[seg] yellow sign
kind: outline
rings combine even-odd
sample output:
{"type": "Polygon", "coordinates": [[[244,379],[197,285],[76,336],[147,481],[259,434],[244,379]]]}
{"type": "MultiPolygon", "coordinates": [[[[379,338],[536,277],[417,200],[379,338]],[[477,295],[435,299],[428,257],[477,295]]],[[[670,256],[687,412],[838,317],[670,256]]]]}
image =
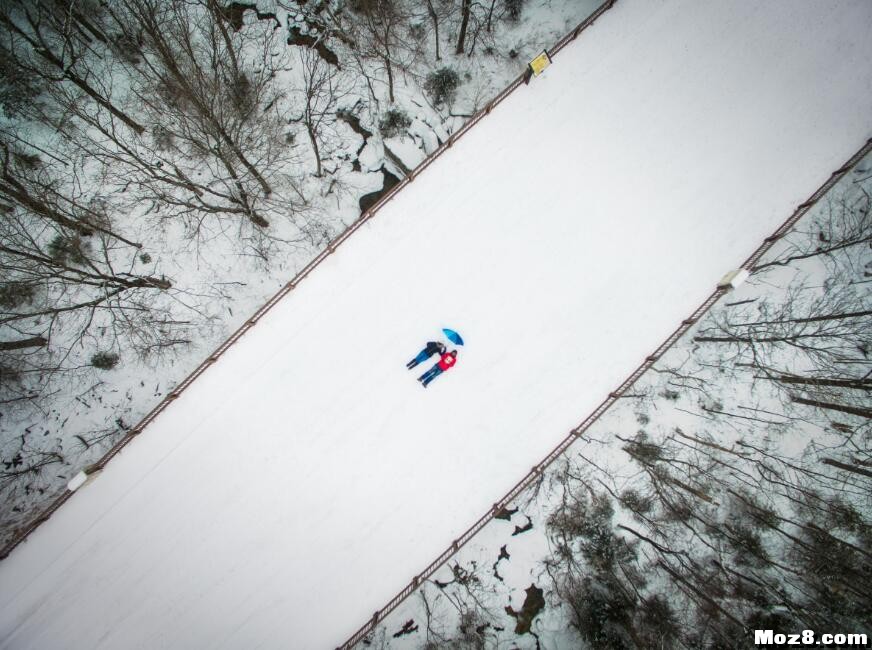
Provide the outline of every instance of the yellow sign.
{"type": "Polygon", "coordinates": [[[550,65],[551,61],[546,50],[542,52],[529,63],[529,66],[535,76],[538,76],[546,68],[550,65]]]}

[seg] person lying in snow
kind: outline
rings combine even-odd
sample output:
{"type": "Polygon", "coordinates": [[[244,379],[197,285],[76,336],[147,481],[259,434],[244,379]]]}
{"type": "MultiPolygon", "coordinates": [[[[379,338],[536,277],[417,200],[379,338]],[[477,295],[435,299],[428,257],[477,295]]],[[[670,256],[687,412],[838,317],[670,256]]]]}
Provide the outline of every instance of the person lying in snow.
{"type": "Polygon", "coordinates": [[[430,358],[432,356],[436,354],[444,354],[446,350],[445,346],[440,342],[431,341],[427,343],[425,348],[413,359],[407,363],[407,368],[411,369],[430,358]]]}
{"type": "Polygon", "coordinates": [[[429,383],[443,372],[449,370],[456,362],[457,350],[453,350],[450,352],[442,354],[441,359],[418,379],[425,388],[429,383]]]}

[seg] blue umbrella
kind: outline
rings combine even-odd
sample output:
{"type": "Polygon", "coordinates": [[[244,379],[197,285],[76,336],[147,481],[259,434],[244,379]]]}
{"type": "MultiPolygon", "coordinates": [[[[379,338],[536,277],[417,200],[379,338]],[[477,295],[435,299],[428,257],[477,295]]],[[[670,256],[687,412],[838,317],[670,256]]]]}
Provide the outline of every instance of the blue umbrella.
{"type": "Polygon", "coordinates": [[[449,340],[457,345],[463,346],[464,344],[462,337],[455,331],[447,328],[443,328],[443,332],[448,339],[449,340]]]}

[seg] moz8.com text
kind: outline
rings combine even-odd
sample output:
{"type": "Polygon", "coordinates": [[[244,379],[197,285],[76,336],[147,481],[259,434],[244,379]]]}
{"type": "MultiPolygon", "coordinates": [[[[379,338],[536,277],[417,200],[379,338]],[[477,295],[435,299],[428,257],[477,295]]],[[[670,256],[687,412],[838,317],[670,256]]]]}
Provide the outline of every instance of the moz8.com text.
{"type": "Polygon", "coordinates": [[[754,630],[754,643],[759,646],[786,647],[812,647],[819,646],[837,648],[842,647],[869,648],[867,634],[826,633],[817,635],[813,630],[804,630],[799,633],[777,633],[772,630],[754,630]]]}

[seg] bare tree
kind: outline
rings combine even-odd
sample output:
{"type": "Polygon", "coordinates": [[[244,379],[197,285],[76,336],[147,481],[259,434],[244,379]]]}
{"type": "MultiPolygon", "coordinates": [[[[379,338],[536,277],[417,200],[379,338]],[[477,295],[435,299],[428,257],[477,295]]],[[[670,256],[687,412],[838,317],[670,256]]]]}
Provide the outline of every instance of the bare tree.
{"type": "Polygon", "coordinates": [[[818,258],[829,264],[847,264],[851,266],[850,272],[857,277],[866,277],[866,268],[853,265],[862,257],[858,252],[872,245],[872,218],[869,213],[872,208],[872,198],[866,188],[859,186],[857,192],[827,199],[824,208],[809,225],[797,228],[783,240],[786,244],[775,258],[757,265],[754,269],[755,274],[770,270],[774,267],[783,267],[818,258]]]}
{"type": "Polygon", "coordinates": [[[471,13],[472,0],[461,0],[461,20],[455,54],[459,55],[464,53],[466,37],[471,13]]]}
{"type": "MultiPolygon", "coordinates": [[[[159,3],[154,0],[127,0],[122,4],[141,30],[145,42],[142,71],[156,84],[152,89],[158,91],[165,105],[173,109],[181,129],[197,147],[221,160],[228,174],[236,179],[241,201],[247,194],[235,165],[240,165],[259,185],[265,196],[272,192],[272,187],[245,150],[244,129],[257,105],[255,81],[239,71],[238,55],[227,50],[227,32],[218,28],[219,18],[210,9],[212,5],[206,0],[206,6],[191,5],[178,1],[159,3]]],[[[156,102],[143,92],[137,97],[154,109],[156,102]]]]}
{"type": "Polygon", "coordinates": [[[413,48],[407,40],[406,28],[415,13],[404,0],[355,0],[351,4],[352,14],[349,20],[343,19],[340,15],[332,14],[334,24],[340,33],[345,34],[347,42],[354,43],[355,50],[366,59],[379,62],[387,80],[389,103],[395,102],[395,69],[405,69],[408,64],[408,58],[413,48]]]}
{"type": "Polygon", "coordinates": [[[300,90],[301,100],[301,116],[295,121],[301,121],[305,126],[316,160],[316,176],[322,176],[322,158],[325,135],[325,130],[333,126],[337,120],[337,104],[348,96],[350,86],[343,79],[340,71],[324,62],[314,50],[301,48],[298,50],[302,74],[303,85],[300,90]]]}
{"type": "Polygon", "coordinates": [[[269,227],[268,211],[276,209],[291,217],[305,202],[290,172],[292,151],[281,132],[284,121],[278,110],[283,91],[273,85],[276,70],[287,65],[286,54],[276,55],[277,34],[266,24],[231,32],[225,13],[211,0],[159,2],[155,0],[128,0],[108,9],[113,23],[130,41],[141,40],[138,62],[128,64],[132,76],[138,80],[133,89],[152,125],[147,140],[118,139],[111,116],[95,114],[80,116],[104,136],[102,143],[85,145],[109,164],[124,162],[132,168],[142,186],[165,213],[190,217],[192,225],[209,216],[239,215],[258,228],[269,227]]]}
{"type": "MultiPolygon", "coordinates": [[[[102,75],[94,69],[96,57],[92,56],[89,39],[82,27],[84,18],[76,21],[75,16],[80,14],[59,1],[40,0],[36,2],[24,2],[20,0],[13,0],[0,9],[0,24],[4,29],[4,48],[24,75],[41,78],[45,83],[69,83],[89,98],[110,112],[136,133],[144,133],[144,127],[117,104],[111,88],[101,79],[102,75]]],[[[100,34],[99,30],[93,28],[92,34],[100,34]]]]}
{"type": "MultiPolygon", "coordinates": [[[[14,385],[40,385],[54,372],[65,372],[65,360],[74,346],[94,345],[96,330],[112,333],[110,346],[127,344],[139,353],[146,353],[149,347],[175,338],[173,320],[166,308],[156,308],[156,299],[172,287],[172,283],[161,275],[137,272],[140,245],[116,234],[100,201],[81,193],[77,180],[80,170],[76,167],[64,168],[64,177],[73,181],[62,183],[50,167],[18,153],[7,143],[0,152],[2,167],[0,194],[5,214],[0,223],[0,267],[4,271],[0,293],[0,364],[28,380],[14,385]]],[[[3,399],[17,399],[28,391],[23,389],[4,394],[3,399]]],[[[4,382],[4,391],[12,385],[4,382]]]]}

